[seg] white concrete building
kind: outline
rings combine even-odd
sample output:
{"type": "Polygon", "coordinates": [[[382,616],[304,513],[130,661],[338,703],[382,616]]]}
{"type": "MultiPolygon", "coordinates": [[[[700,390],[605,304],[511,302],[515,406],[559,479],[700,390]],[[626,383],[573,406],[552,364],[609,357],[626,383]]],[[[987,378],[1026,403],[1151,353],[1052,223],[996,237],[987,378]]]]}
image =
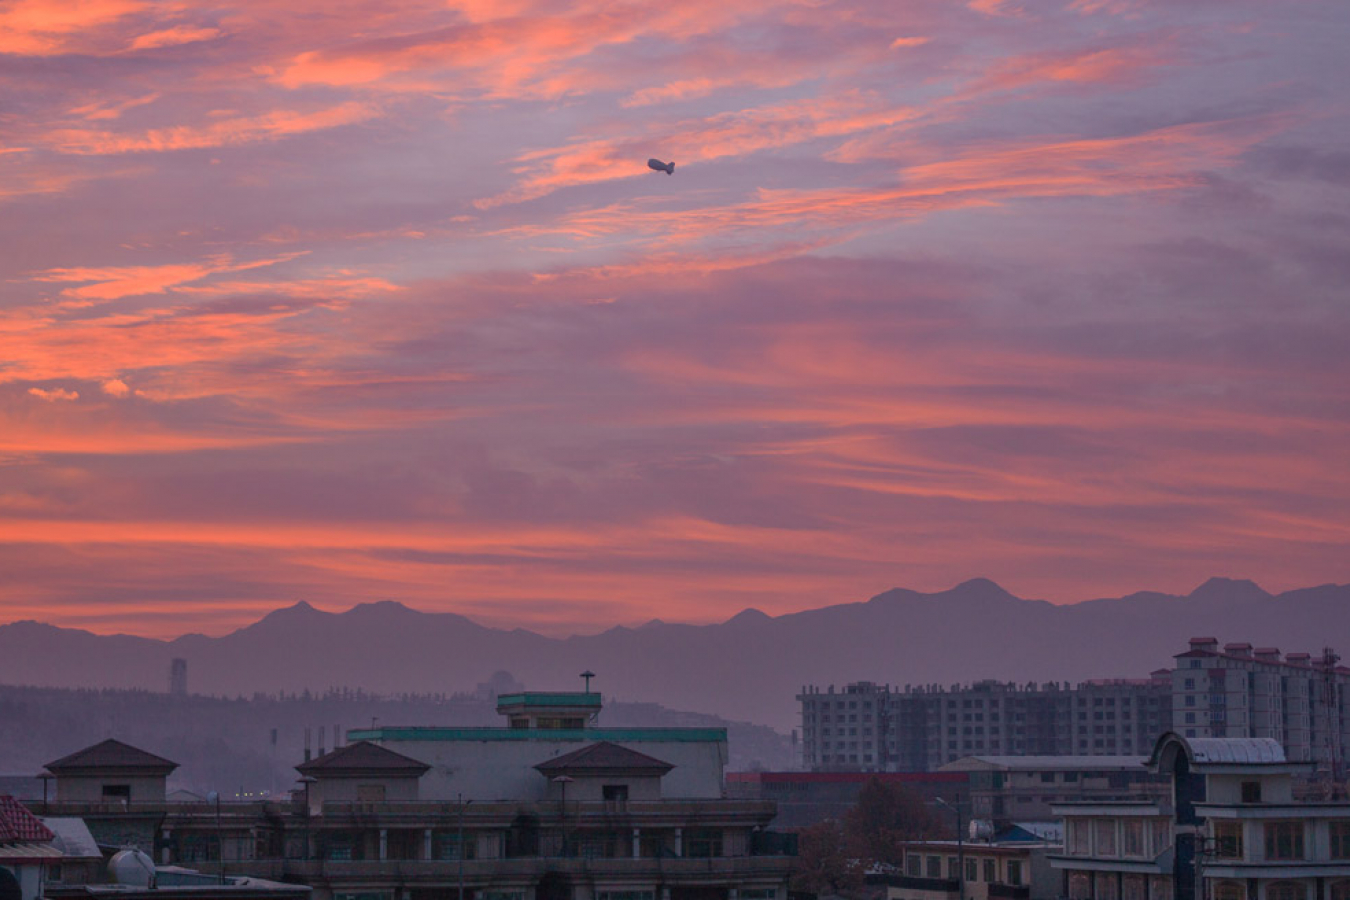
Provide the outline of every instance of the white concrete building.
{"type": "Polygon", "coordinates": [[[1073,900],[1350,900],[1350,800],[1298,803],[1294,797],[1294,777],[1310,772],[1312,764],[1290,761],[1275,738],[1192,738],[1168,732],[1159,739],[1148,766],[1171,777],[1171,794],[1160,802],[1062,804],[1054,809],[1065,819],[1066,843],[1063,855],[1052,858],[1052,865],[1065,872],[1065,895],[1073,900]]]}
{"type": "Polygon", "coordinates": [[[1323,773],[1333,778],[1344,777],[1345,751],[1350,745],[1350,669],[1339,665],[1339,657],[1329,649],[1314,657],[1307,653],[1292,653],[1282,656],[1278,648],[1254,647],[1248,643],[1227,643],[1221,649],[1216,637],[1199,637],[1190,640],[1188,650],[1176,656],[1176,667],[1172,673],[1172,730],[1186,737],[1273,738],[1282,745],[1289,760],[1316,762],[1323,773]]]}

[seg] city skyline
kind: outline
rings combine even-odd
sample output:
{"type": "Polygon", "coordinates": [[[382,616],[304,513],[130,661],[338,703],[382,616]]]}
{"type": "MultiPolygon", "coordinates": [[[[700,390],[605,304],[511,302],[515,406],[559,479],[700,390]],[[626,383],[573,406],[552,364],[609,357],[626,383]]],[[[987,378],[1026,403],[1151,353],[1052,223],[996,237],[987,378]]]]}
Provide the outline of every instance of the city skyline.
{"type": "Polygon", "coordinates": [[[1350,16],[1339,2],[1067,0],[681,2],[412,0],[395,4],[18,0],[0,8],[0,236],[9,250],[0,260],[0,622],[34,619],[101,632],[222,634],[299,600],[330,610],[383,599],[556,634],[650,620],[719,622],[750,606],[774,615],[865,599],[895,586],[934,592],[977,576],[1057,604],[1148,589],[1183,595],[1213,575],[1252,579],[1271,592],[1350,579],[1347,238],[1350,16]]]}

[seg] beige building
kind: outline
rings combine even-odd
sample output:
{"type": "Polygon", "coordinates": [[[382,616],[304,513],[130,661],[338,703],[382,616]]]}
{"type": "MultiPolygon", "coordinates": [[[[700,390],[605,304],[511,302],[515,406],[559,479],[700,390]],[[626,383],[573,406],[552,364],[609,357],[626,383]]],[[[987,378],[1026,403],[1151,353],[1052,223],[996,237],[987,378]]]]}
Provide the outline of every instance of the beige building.
{"type": "Polygon", "coordinates": [[[988,842],[922,841],[905,845],[903,873],[884,877],[888,900],[1036,900],[1054,900],[1058,897],[1061,880],[1048,861],[1048,853],[1059,849],[1059,845],[1041,841],[998,841],[988,842]]]}

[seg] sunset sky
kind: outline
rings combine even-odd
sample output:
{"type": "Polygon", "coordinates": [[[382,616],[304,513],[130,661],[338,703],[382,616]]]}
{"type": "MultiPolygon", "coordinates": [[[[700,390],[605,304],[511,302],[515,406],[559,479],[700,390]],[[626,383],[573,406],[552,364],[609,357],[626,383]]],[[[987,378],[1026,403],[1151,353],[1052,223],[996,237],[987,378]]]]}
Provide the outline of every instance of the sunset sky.
{"type": "Polygon", "coordinates": [[[1066,602],[1148,589],[1185,593],[1213,574],[1251,578],[1274,591],[1350,578],[1350,6],[1343,0],[376,0],[0,0],[0,622],[31,618],[103,632],[220,634],[301,599],[330,611],[380,599],[558,634],[649,620],[719,621],[750,605],[773,614],[865,598],[895,585],[933,591],[982,575],[1023,596],[1066,602]],[[672,176],[647,169],[649,156],[677,162],[672,176]]]}

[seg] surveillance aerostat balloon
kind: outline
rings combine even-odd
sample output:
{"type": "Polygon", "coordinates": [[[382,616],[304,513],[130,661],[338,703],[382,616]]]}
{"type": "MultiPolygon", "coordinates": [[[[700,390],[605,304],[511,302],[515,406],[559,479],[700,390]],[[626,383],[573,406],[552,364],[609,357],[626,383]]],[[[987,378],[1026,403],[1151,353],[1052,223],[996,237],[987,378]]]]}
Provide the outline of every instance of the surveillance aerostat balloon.
{"type": "Polygon", "coordinates": [[[675,166],[674,162],[665,163],[660,160],[655,158],[650,158],[647,163],[649,168],[656,171],[663,171],[669,175],[673,174],[675,166]]]}

